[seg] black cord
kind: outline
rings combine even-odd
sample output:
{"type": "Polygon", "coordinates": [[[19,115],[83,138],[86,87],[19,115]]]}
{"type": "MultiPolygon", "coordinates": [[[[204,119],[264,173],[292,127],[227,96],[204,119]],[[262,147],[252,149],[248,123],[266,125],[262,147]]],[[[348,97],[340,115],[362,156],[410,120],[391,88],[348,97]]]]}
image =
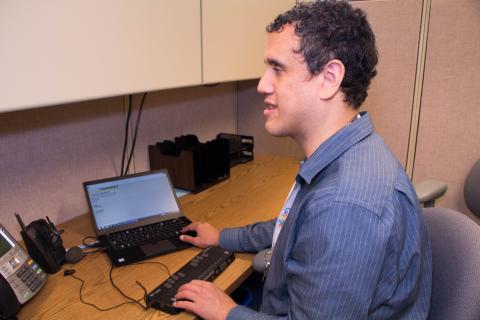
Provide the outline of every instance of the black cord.
{"type": "MultiPolygon", "coordinates": [[[[135,303],[131,301],[124,302],[118,305],[106,308],[101,308],[94,304],[89,302],[84,299],[82,294],[82,290],[84,286],[85,282],[84,280],[72,274],[70,274],[71,277],[81,282],[80,293],[79,298],[80,296],[80,301],[85,304],[93,307],[99,311],[108,311],[123,306],[123,305],[130,304],[135,303]]],[[[143,298],[136,302],[139,303],[139,301],[143,300],[143,298]]]]}
{"type": "Polygon", "coordinates": [[[133,140],[127,164],[124,172],[123,175],[126,175],[129,169],[130,164],[133,156],[136,143],[137,135],[138,132],[140,119],[147,93],[144,93],[141,102],[137,116],[136,124],[134,134],[133,140]]]}
{"type": "MultiPolygon", "coordinates": [[[[141,307],[142,309],[147,310],[148,306],[145,306],[140,303],[141,300],[144,300],[146,305],[147,305],[146,300],[146,291],[144,287],[142,286],[141,286],[144,290],[144,296],[142,299],[136,300],[125,294],[114,282],[112,277],[112,273],[114,268],[113,260],[111,263],[111,266],[109,274],[110,281],[113,287],[123,296],[129,300],[130,300],[131,303],[135,303],[141,307]]],[[[136,281],[138,285],[138,283],[140,282],[136,281]]]]}
{"type": "Polygon", "coordinates": [[[168,267],[164,264],[160,262],[146,261],[142,261],[144,262],[139,262],[133,263],[134,265],[145,264],[157,264],[162,266],[167,272],[170,278],[172,275],[168,267]]]}
{"type": "Polygon", "coordinates": [[[120,175],[125,175],[123,174],[124,170],[124,164],[125,160],[126,152],[128,137],[128,132],[131,115],[132,105],[132,95],[129,95],[128,110],[126,122],[125,127],[124,143],[123,147],[122,158],[121,166],[120,175]]]}
{"type": "MultiPolygon", "coordinates": [[[[143,297],[137,300],[130,297],[123,293],[123,292],[113,281],[112,273],[114,266],[112,262],[109,274],[110,280],[112,285],[119,293],[130,301],[124,302],[120,304],[110,307],[106,308],[102,308],[90,302],[86,301],[83,297],[83,289],[85,285],[85,281],[78,277],[73,274],[74,270],[70,270],[64,269],[66,271],[72,271],[67,275],[81,282],[81,286],[79,292],[79,297],[81,302],[85,304],[93,307],[99,311],[108,311],[122,306],[128,304],[135,304],[139,305],[143,309],[148,309],[148,305],[146,299],[148,294],[146,289],[138,280],[136,283],[143,291],[143,297]],[[143,300],[146,306],[145,306],[140,303],[143,300]]],[[[138,262],[133,264],[158,264],[162,266],[167,272],[170,278],[171,273],[168,267],[164,264],[160,262],[145,261],[143,262],[138,262]]]]}
{"type": "MultiPolygon", "coordinates": [[[[138,281],[136,281],[136,284],[142,288],[144,292],[144,296],[143,298],[145,303],[145,307],[141,304],[140,303],[141,299],[137,300],[126,295],[113,281],[112,272],[113,274],[114,265],[112,261],[109,274],[110,280],[113,287],[122,295],[133,303],[136,303],[146,310],[148,307],[147,298],[146,298],[148,293],[147,292],[146,288],[138,281]]],[[[164,264],[160,262],[154,262],[147,261],[143,262],[138,262],[133,264],[158,264],[162,266],[167,272],[169,276],[170,277],[171,277],[171,273],[168,267],[164,264]]]]}

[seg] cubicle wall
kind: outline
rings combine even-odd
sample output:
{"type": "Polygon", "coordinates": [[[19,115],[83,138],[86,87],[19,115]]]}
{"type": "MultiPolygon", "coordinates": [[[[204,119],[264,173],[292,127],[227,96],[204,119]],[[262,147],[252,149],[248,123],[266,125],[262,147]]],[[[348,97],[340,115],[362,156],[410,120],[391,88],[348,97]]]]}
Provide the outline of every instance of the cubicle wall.
{"type": "Polygon", "coordinates": [[[0,209],[1,223],[16,235],[19,228],[14,217],[14,212],[19,212],[26,222],[48,215],[54,222],[61,221],[88,210],[83,197],[82,182],[89,179],[114,175],[118,172],[122,142],[124,118],[122,98],[107,99],[73,104],[66,106],[59,106],[0,114],[0,209]]]}
{"type": "MultiPolygon", "coordinates": [[[[378,75],[373,81],[369,91],[369,95],[362,108],[371,114],[375,128],[384,138],[402,164],[406,164],[406,159],[411,116],[417,57],[422,5],[422,1],[412,0],[402,1],[362,1],[353,3],[367,11],[368,17],[376,36],[380,59],[378,66],[378,75]]],[[[240,133],[255,135],[256,152],[266,153],[294,154],[299,158],[304,157],[297,146],[288,138],[272,138],[264,131],[263,104],[263,98],[256,93],[256,86],[258,81],[241,82],[239,86],[238,129],[240,133]]]]}
{"type": "Polygon", "coordinates": [[[437,179],[447,182],[448,190],[445,196],[438,202],[438,206],[453,208],[463,212],[468,212],[463,196],[463,185],[469,170],[480,157],[480,94],[480,0],[432,0],[425,72],[418,138],[414,165],[413,180],[437,179]]]}
{"type": "MultiPolygon", "coordinates": [[[[113,98],[5,113],[0,113],[0,222],[16,235],[19,228],[14,216],[14,212],[19,212],[26,222],[48,216],[57,223],[88,212],[87,206],[82,185],[84,181],[109,177],[119,175],[124,135],[125,114],[123,97],[113,98]]],[[[187,133],[197,134],[201,140],[213,139],[219,131],[232,132],[234,129],[234,105],[233,82],[212,87],[197,87],[153,92],[148,94],[146,99],[139,130],[134,161],[130,169],[137,172],[149,170],[147,145],[187,133]]],[[[134,101],[136,111],[141,97],[136,95],[134,101]]],[[[132,122],[135,123],[137,112],[132,113],[132,122]]]]}
{"type": "MultiPolygon", "coordinates": [[[[369,111],[373,118],[375,128],[384,138],[402,164],[406,165],[407,152],[410,134],[417,136],[417,146],[414,150],[413,181],[432,179],[445,181],[448,185],[448,192],[436,205],[462,211],[480,222],[467,208],[463,196],[463,185],[469,170],[480,157],[480,100],[477,95],[480,90],[479,72],[480,68],[480,22],[480,2],[476,0],[432,0],[431,6],[423,87],[419,87],[422,93],[418,134],[410,130],[422,10],[422,1],[361,1],[355,3],[366,10],[377,38],[380,59],[377,76],[373,81],[368,97],[362,109],[369,111]]],[[[238,131],[256,135],[256,153],[292,154],[301,159],[303,155],[296,145],[288,138],[272,138],[264,131],[263,98],[256,93],[257,80],[239,83],[238,131]]]]}
{"type": "MultiPolygon", "coordinates": [[[[165,140],[172,140],[177,136],[187,134],[196,134],[201,142],[214,139],[218,133],[223,132],[231,133],[235,132],[236,122],[234,115],[235,105],[235,83],[226,83],[211,87],[197,87],[155,92],[147,95],[146,107],[142,113],[141,130],[138,136],[135,157],[135,172],[150,170],[147,149],[148,145],[165,140]]],[[[136,119],[137,112],[132,113],[132,119],[136,119]]]]}

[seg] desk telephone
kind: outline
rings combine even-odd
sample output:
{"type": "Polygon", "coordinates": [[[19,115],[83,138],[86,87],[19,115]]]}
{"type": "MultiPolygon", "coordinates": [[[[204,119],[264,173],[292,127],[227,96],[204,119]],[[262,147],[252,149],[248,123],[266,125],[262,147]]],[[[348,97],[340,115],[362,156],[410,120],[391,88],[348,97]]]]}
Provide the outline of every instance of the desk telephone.
{"type": "Polygon", "coordinates": [[[47,280],[46,274],[38,264],[32,260],[29,256],[19,245],[3,226],[0,223],[0,315],[0,319],[5,319],[14,318],[22,306],[37,293],[47,280]]]}

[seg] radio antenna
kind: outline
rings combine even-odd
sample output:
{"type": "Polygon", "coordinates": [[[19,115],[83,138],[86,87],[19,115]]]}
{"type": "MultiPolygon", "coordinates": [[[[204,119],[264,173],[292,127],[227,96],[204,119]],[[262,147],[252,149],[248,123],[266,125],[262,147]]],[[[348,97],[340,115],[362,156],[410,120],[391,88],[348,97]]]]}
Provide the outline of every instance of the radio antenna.
{"type": "Polygon", "coordinates": [[[26,228],[19,214],[17,213],[15,213],[16,218],[22,230],[22,231],[26,232],[26,228]]]}

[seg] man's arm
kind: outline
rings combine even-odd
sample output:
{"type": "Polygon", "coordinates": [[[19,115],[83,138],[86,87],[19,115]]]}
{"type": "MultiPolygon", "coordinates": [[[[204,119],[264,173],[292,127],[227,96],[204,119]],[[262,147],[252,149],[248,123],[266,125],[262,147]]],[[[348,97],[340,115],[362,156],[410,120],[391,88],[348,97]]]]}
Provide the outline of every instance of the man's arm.
{"type": "Polygon", "coordinates": [[[222,230],[220,234],[220,239],[219,243],[221,247],[240,252],[257,252],[271,246],[274,228],[276,219],[273,219],[269,221],[251,224],[241,228],[227,228],[222,230]]]}
{"type": "Polygon", "coordinates": [[[273,231],[276,219],[270,221],[257,223],[238,228],[226,228],[220,231],[207,223],[194,222],[182,229],[182,232],[194,231],[198,234],[194,237],[186,235],[180,235],[181,240],[192,244],[198,247],[204,248],[208,246],[218,246],[236,251],[245,252],[257,252],[270,246],[272,241],[273,231]]]}

